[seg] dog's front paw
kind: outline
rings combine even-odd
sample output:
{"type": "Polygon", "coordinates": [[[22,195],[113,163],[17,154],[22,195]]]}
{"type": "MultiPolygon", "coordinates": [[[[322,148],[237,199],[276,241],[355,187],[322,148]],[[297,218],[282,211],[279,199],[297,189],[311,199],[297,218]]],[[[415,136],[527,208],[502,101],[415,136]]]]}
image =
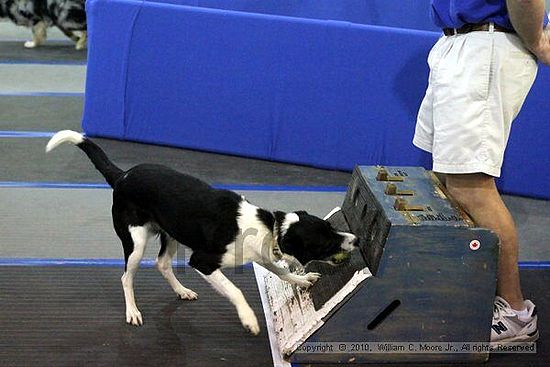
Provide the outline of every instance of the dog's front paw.
{"type": "Polygon", "coordinates": [[[176,290],[176,292],[181,299],[191,300],[195,300],[198,298],[198,294],[192,290],[184,287],[182,285],[182,287],[176,290]]]}
{"type": "Polygon", "coordinates": [[[321,274],[319,273],[314,272],[310,272],[305,275],[308,280],[313,284],[315,284],[321,276],[321,274]]]}
{"type": "Polygon", "coordinates": [[[127,323],[132,325],[139,326],[143,325],[143,321],[142,316],[139,310],[135,307],[128,307],[126,311],[126,321],[127,323]]]}
{"type": "Polygon", "coordinates": [[[244,328],[252,334],[254,335],[258,335],[260,331],[260,328],[256,317],[252,309],[248,308],[250,309],[244,310],[240,310],[238,311],[239,315],[239,317],[244,328]]]}
{"type": "Polygon", "coordinates": [[[304,288],[308,288],[310,287],[320,278],[321,274],[312,272],[311,272],[304,275],[294,275],[293,280],[292,278],[293,283],[300,287],[304,288]]]}
{"type": "Polygon", "coordinates": [[[27,48],[35,48],[37,45],[37,43],[33,41],[27,41],[24,43],[24,47],[27,48]]]}

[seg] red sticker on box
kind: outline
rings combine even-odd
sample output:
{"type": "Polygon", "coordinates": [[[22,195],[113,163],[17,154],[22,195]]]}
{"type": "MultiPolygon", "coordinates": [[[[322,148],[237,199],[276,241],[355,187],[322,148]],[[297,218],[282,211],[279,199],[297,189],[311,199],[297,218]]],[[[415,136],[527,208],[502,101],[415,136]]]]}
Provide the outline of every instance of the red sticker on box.
{"type": "Polygon", "coordinates": [[[480,244],[481,245],[479,240],[472,240],[469,245],[470,249],[474,251],[478,250],[480,248],[480,244]]]}

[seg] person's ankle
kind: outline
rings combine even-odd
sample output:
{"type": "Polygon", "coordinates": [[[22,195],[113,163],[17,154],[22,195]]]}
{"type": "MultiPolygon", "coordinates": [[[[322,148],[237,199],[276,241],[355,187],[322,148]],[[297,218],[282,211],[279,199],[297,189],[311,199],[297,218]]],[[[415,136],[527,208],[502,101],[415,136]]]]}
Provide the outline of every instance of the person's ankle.
{"type": "Polygon", "coordinates": [[[510,306],[513,310],[523,310],[526,308],[523,297],[520,295],[521,296],[516,296],[504,295],[500,294],[499,296],[505,300],[510,306]]]}

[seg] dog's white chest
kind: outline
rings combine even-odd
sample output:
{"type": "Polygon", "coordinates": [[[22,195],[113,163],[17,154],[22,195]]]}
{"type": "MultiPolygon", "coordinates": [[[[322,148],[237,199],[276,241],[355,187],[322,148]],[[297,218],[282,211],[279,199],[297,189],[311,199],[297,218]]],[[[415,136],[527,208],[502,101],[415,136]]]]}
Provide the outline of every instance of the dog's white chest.
{"type": "Polygon", "coordinates": [[[226,246],[226,252],[223,256],[221,262],[221,267],[227,267],[238,266],[255,261],[257,262],[265,256],[269,256],[273,240],[273,233],[263,225],[257,216],[257,208],[245,201],[243,201],[240,208],[238,221],[239,231],[234,242],[231,243],[226,246]]]}
{"type": "Polygon", "coordinates": [[[222,267],[227,267],[238,266],[255,261],[258,262],[265,256],[269,256],[269,252],[271,248],[272,238],[271,233],[267,233],[264,231],[259,231],[255,229],[250,229],[244,233],[239,235],[235,241],[226,247],[226,253],[223,255],[221,263],[222,267]]]}

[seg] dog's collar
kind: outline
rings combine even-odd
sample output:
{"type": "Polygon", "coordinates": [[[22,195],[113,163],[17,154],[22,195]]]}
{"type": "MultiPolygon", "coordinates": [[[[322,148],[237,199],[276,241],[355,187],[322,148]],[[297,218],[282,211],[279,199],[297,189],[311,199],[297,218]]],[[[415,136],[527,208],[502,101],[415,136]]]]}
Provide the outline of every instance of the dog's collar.
{"type": "Polygon", "coordinates": [[[273,237],[272,253],[274,257],[277,261],[283,259],[284,254],[281,249],[282,245],[282,235],[281,226],[284,220],[286,214],[283,212],[277,211],[273,213],[274,217],[274,222],[272,232],[273,230],[273,237]]]}
{"type": "Polygon", "coordinates": [[[274,237],[272,243],[272,247],[271,252],[275,261],[277,261],[282,260],[284,255],[280,247],[279,242],[279,236],[274,231],[274,237]]]}
{"type": "Polygon", "coordinates": [[[273,257],[276,261],[282,260],[286,262],[288,266],[298,272],[303,271],[303,265],[293,256],[284,251],[284,244],[282,241],[283,234],[281,228],[287,214],[283,212],[274,212],[275,222],[273,228],[273,235],[274,235],[272,251],[273,257]]]}
{"type": "Polygon", "coordinates": [[[277,240],[275,239],[272,251],[273,256],[276,261],[282,260],[284,255],[283,254],[280,248],[277,243],[277,240]]]}

